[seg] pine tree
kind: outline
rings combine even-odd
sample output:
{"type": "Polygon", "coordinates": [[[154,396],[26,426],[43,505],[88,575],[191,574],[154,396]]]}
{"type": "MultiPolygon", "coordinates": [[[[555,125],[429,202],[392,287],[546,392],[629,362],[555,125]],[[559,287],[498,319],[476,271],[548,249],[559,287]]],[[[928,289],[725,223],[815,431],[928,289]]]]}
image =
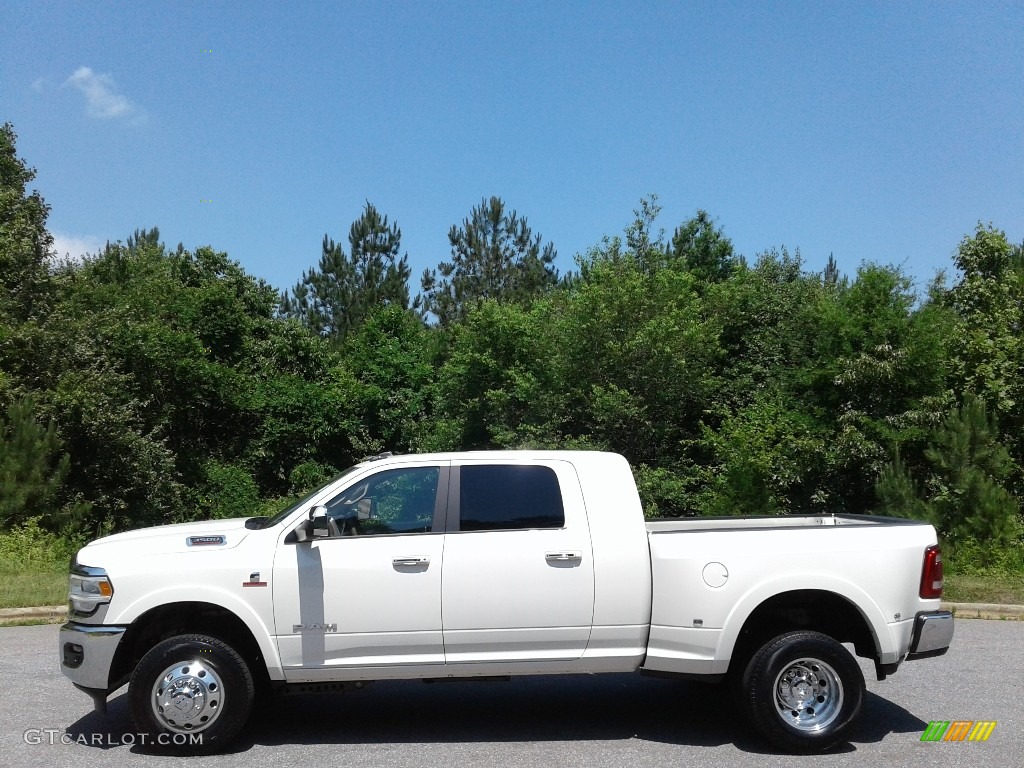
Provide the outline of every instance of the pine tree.
{"type": "Polygon", "coordinates": [[[822,275],[822,280],[824,287],[833,288],[838,285],[840,276],[838,266],[833,254],[830,253],[828,261],[822,275]]]}
{"type": "Polygon", "coordinates": [[[46,517],[52,523],[56,518],[55,497],[70,467],[70,456],[60,452],[60,443],[53,421],[44,427],[36,421],[32,399],[25,398],[10,405],[5,417],[0,418],[0,528],[7,529],[32,517],[46,517]]]}
{"type": "Polygon", "coordinates": [[[298,319],[318,334],[340,341],[364,322],[374,308],[385,305],[397,305],[404,309],[409,307],[409,269],[407,256],[400,256],[401,231],[396,224],[389,224],[387,216],[382,216],[372,204],[367,202],[363,213],[351,226],[348,238],[350,253],[346,255],[341,245],[325,234],[319,266],[304,272],[301,280],[291,291],[282,295],[280,310],[282,315],[298,319]]]}
{"type": "Polygon", "coordinates": [[[711,282],[720,282],[726,280],[737,265],[732,243],[715,224],[709,214],[703,210],[698,210],[697,215],[676,229],[667,250],[671,260],[685,264],[688,270],[702,281],[711,282]]]}
{"type": "Polygon", "coordinates": [[[499,197],[482,200],[460,227],[453,225],[449,232],[452,259],[439,265],[438,270],[425,270],[421,280],[423,309],[434,315],[442,326],[446,327],[463,318],[478,302],[488,299],[527,305],[537,296],[558,283],[558,273],[553,264],[557,254],[552,243],[542,244],[541,234],[534,235],[525,217],[520,217],[515,210],[509,212],[499,197]]]}
{"type": "Polygon", "coordinates": [[[928,505],[922,500],[918,483],[914,481],[903,462],[898,448],[891,463],[884,467],[876,483],[876,493],[882,505],[880,512],[888,516],[917,519],[929,519],[930,511],[928,505]]]}
{"type": "Polygon", "coordinates": [[[1016,537],[1018,504],[1004,486],[1015,466],[1007,450],[999,441],[995,419],[989,416],[985,403],[979,398],[969,397],[961,408],[954,409],[932,436],[931,446],[924,452],[933,467],[933,475],[929,482],[931,501],[937,527],[946,535],[955,539],[970,538],[996,545],[1010,544],[1016,537]]]}

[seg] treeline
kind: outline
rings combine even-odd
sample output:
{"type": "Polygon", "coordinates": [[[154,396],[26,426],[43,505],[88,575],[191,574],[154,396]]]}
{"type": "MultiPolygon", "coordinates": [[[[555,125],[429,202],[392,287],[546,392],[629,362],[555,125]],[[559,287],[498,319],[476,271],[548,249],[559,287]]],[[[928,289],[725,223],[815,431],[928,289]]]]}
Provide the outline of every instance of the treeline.
{"type": "Polygon", "coordinates": [[[643,200],[623,236],[602,239],[563,276],[554,269],[555,250],[498,198],[486,199],[449,232],[451,259],[421,276],[415,296],[399,228],[368,202],[342,244],[325,235],[321,260],[283,295],[213,248],[167,248],[156,229],[140,231],[79,263],[55,259],[43,198],[27,189],[34,172],[16,155],[14,131],[6,125],[0,139],[0,530],[37,518],[52,530],[97,532],[205,517],[243,516],[266,510],[369,453],[506,447],[597,448],[622,452],[632,462],[649,515],[883,513],[932,519],[962,563],[1005,568],[1024,567],[1019,499],[1024,488],[1024,252],[991,226],[980,226],[958,246],[953,282],[940,276],[921,294],[899,267],[868,262],[846,277],[832,259],[821,273],[806,271],[798,254],[769,250],[748,263],[704,211],[667,234],[658,227],[656,198],[643,200]]]}

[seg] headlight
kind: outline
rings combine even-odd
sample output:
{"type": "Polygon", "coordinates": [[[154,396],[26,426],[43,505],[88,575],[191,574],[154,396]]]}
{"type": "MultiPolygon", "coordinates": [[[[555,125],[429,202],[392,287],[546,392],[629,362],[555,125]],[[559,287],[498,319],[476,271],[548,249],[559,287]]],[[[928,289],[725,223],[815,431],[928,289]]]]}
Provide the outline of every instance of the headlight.
{"type": "Polygon", "coordinates": [[[69,581],[69,589],[68,596],[70,608],[72,612],[88,616],[93,614],[101,604],[105,604],[109,602],[113,594],[113,587],[104,569],[82,565],[75,562],[72,566],[69,581]]]}

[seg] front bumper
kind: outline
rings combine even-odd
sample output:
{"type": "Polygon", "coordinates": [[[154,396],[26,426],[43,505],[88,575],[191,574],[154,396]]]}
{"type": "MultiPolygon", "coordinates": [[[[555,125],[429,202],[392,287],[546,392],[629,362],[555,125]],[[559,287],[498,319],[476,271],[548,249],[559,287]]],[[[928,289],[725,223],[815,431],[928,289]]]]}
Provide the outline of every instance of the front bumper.
{"type": "Polygon", "coordinates": [[[127,628],[123,626],[97,625],[86,625],[68,621],[60,630],[58,646],[63,674],[69,678],[80,688],[102,691],[104,695],[108,692],[110,670],[115,653],[127,628]]]}
{"type": "Polygon", "coordinates": [[[954,635],[954,621],[953,614],[948,611],[919,612],[915,618],[913,633],[907,659],[916,659],[942,655],[947,651],[954,635]]]}

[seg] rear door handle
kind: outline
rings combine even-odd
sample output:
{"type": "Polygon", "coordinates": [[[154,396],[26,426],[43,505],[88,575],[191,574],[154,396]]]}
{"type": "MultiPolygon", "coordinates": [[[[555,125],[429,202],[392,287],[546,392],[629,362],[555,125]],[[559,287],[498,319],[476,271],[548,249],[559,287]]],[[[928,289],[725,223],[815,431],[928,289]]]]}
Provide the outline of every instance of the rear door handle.
{"type": "Polygon", "coordinates": [[[396,567],[405,567],[428,566],[430,562],[430,557],[398,557],[393,559],[393,565],[396,567]]]}
{"type": "Polygon", "coordinates": [[[545,559],[550,562],[555,562],[578,561],[582,560],[582,553],[578,551],[560,551],[556,552],[546,552],[545,559]]]}

